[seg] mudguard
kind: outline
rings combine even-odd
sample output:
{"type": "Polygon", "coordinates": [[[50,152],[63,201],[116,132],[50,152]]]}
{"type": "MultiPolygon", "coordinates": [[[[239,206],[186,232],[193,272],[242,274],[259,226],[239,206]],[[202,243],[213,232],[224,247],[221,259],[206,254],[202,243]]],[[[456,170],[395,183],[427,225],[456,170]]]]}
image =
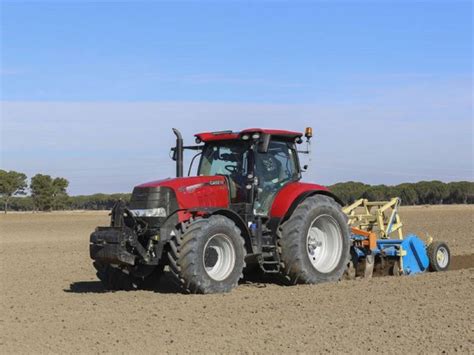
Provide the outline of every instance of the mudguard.
{"type": "Polygon", "coordinates": [[[309,183],[297,182],[293,182],[284,186],[277,194],[273,201],[270,211],[270,217],[273,218],[281,219],[291,214],[298,204],[306,198],[312,195],[321,194],[332,197],[342,206],[343,204],[340,199],[329,191],[329,189],[321,185],[309,183]]]}

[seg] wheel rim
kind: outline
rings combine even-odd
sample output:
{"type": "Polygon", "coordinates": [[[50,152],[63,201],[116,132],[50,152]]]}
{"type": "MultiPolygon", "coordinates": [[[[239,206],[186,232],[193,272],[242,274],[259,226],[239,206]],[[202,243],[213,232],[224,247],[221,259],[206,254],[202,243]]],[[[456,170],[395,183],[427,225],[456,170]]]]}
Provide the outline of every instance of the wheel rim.
{"type": "Polygon", "coordinates": [[[446,267],[449,261],[449,254],[446,248],[444,247],[439,247],[436,253],[436,257],[439,267],[444,268],[446,267]]]}
{"type": "Polygon", "coordinates": [[[217,234],[209,238],[204,247],[203,262],[205,270],[209,277],[216,281],[221,281],[227,278],[234,268],[235,264],[235,251],[234,246],[230,238],[224,234],[217,234]]]}
{"type": "Polygon", "coordinates": [[[341,230],[336,220],[331,215],[320,215],[312,222],[307,235],[307,253],[313,267],[319,272],[324,273],[328,273],[334,270],[339,263],[342,253],[343,238],[341,230]]]}

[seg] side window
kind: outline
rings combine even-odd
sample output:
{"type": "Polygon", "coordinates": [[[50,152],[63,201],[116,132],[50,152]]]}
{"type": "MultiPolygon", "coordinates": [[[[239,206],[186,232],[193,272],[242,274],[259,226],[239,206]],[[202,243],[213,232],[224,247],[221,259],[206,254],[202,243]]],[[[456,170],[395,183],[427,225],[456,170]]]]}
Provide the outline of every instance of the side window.
{"type": "Polygon", "coordinates": [[[292,180],[297,173],[297,168],[295,162],[294,150],[288,146],[285,142],[274,142],[276,141],[270,143],[269,148],[267,153],[259,153],[259,156],[257,160],[257,171],[261,179],[265,182],[274,184],[292,180]]]}
{"type": "Polygon", "coordinates": [[[258,214],[267,215],[274,197],[281,187],[285,184],[295,179],[298,173],[296,161],[295,151],[291,146],[284,142],[272,141],[269,146],[268,153],[258,153],[256,157],[256,173],[259,178],[259,195],[255,207],[258,214]]]}

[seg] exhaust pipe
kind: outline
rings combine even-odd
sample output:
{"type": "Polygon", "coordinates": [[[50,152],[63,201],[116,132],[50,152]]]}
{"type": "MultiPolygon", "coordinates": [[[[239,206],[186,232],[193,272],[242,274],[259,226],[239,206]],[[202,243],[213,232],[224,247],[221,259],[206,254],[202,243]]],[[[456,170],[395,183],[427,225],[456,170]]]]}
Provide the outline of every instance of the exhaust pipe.
{"type": "Polygon", "coordinates": [[[173,132],[176,136],[176,146],[174,150],[174,154],[173,157],[176,162],[176,177],[182,177],[183,175],[183,141],[182,136],[179,130],[174,128],[173,127],[173,132]]]}

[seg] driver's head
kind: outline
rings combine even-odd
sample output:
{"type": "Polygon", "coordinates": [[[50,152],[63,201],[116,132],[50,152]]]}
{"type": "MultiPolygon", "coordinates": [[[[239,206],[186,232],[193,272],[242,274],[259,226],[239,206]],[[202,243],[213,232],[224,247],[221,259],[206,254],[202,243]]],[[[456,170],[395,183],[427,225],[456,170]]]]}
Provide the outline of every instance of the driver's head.
{"type": "Polygon", "coordinates": [[[265,154],[261,154],[259,160],[260,164],[258,164],[260,174],[265,181],[270,181],[276,179],[278,179],[280,175],[281,165],[280,161],[271,154],[267,153],[265,154]]]}

